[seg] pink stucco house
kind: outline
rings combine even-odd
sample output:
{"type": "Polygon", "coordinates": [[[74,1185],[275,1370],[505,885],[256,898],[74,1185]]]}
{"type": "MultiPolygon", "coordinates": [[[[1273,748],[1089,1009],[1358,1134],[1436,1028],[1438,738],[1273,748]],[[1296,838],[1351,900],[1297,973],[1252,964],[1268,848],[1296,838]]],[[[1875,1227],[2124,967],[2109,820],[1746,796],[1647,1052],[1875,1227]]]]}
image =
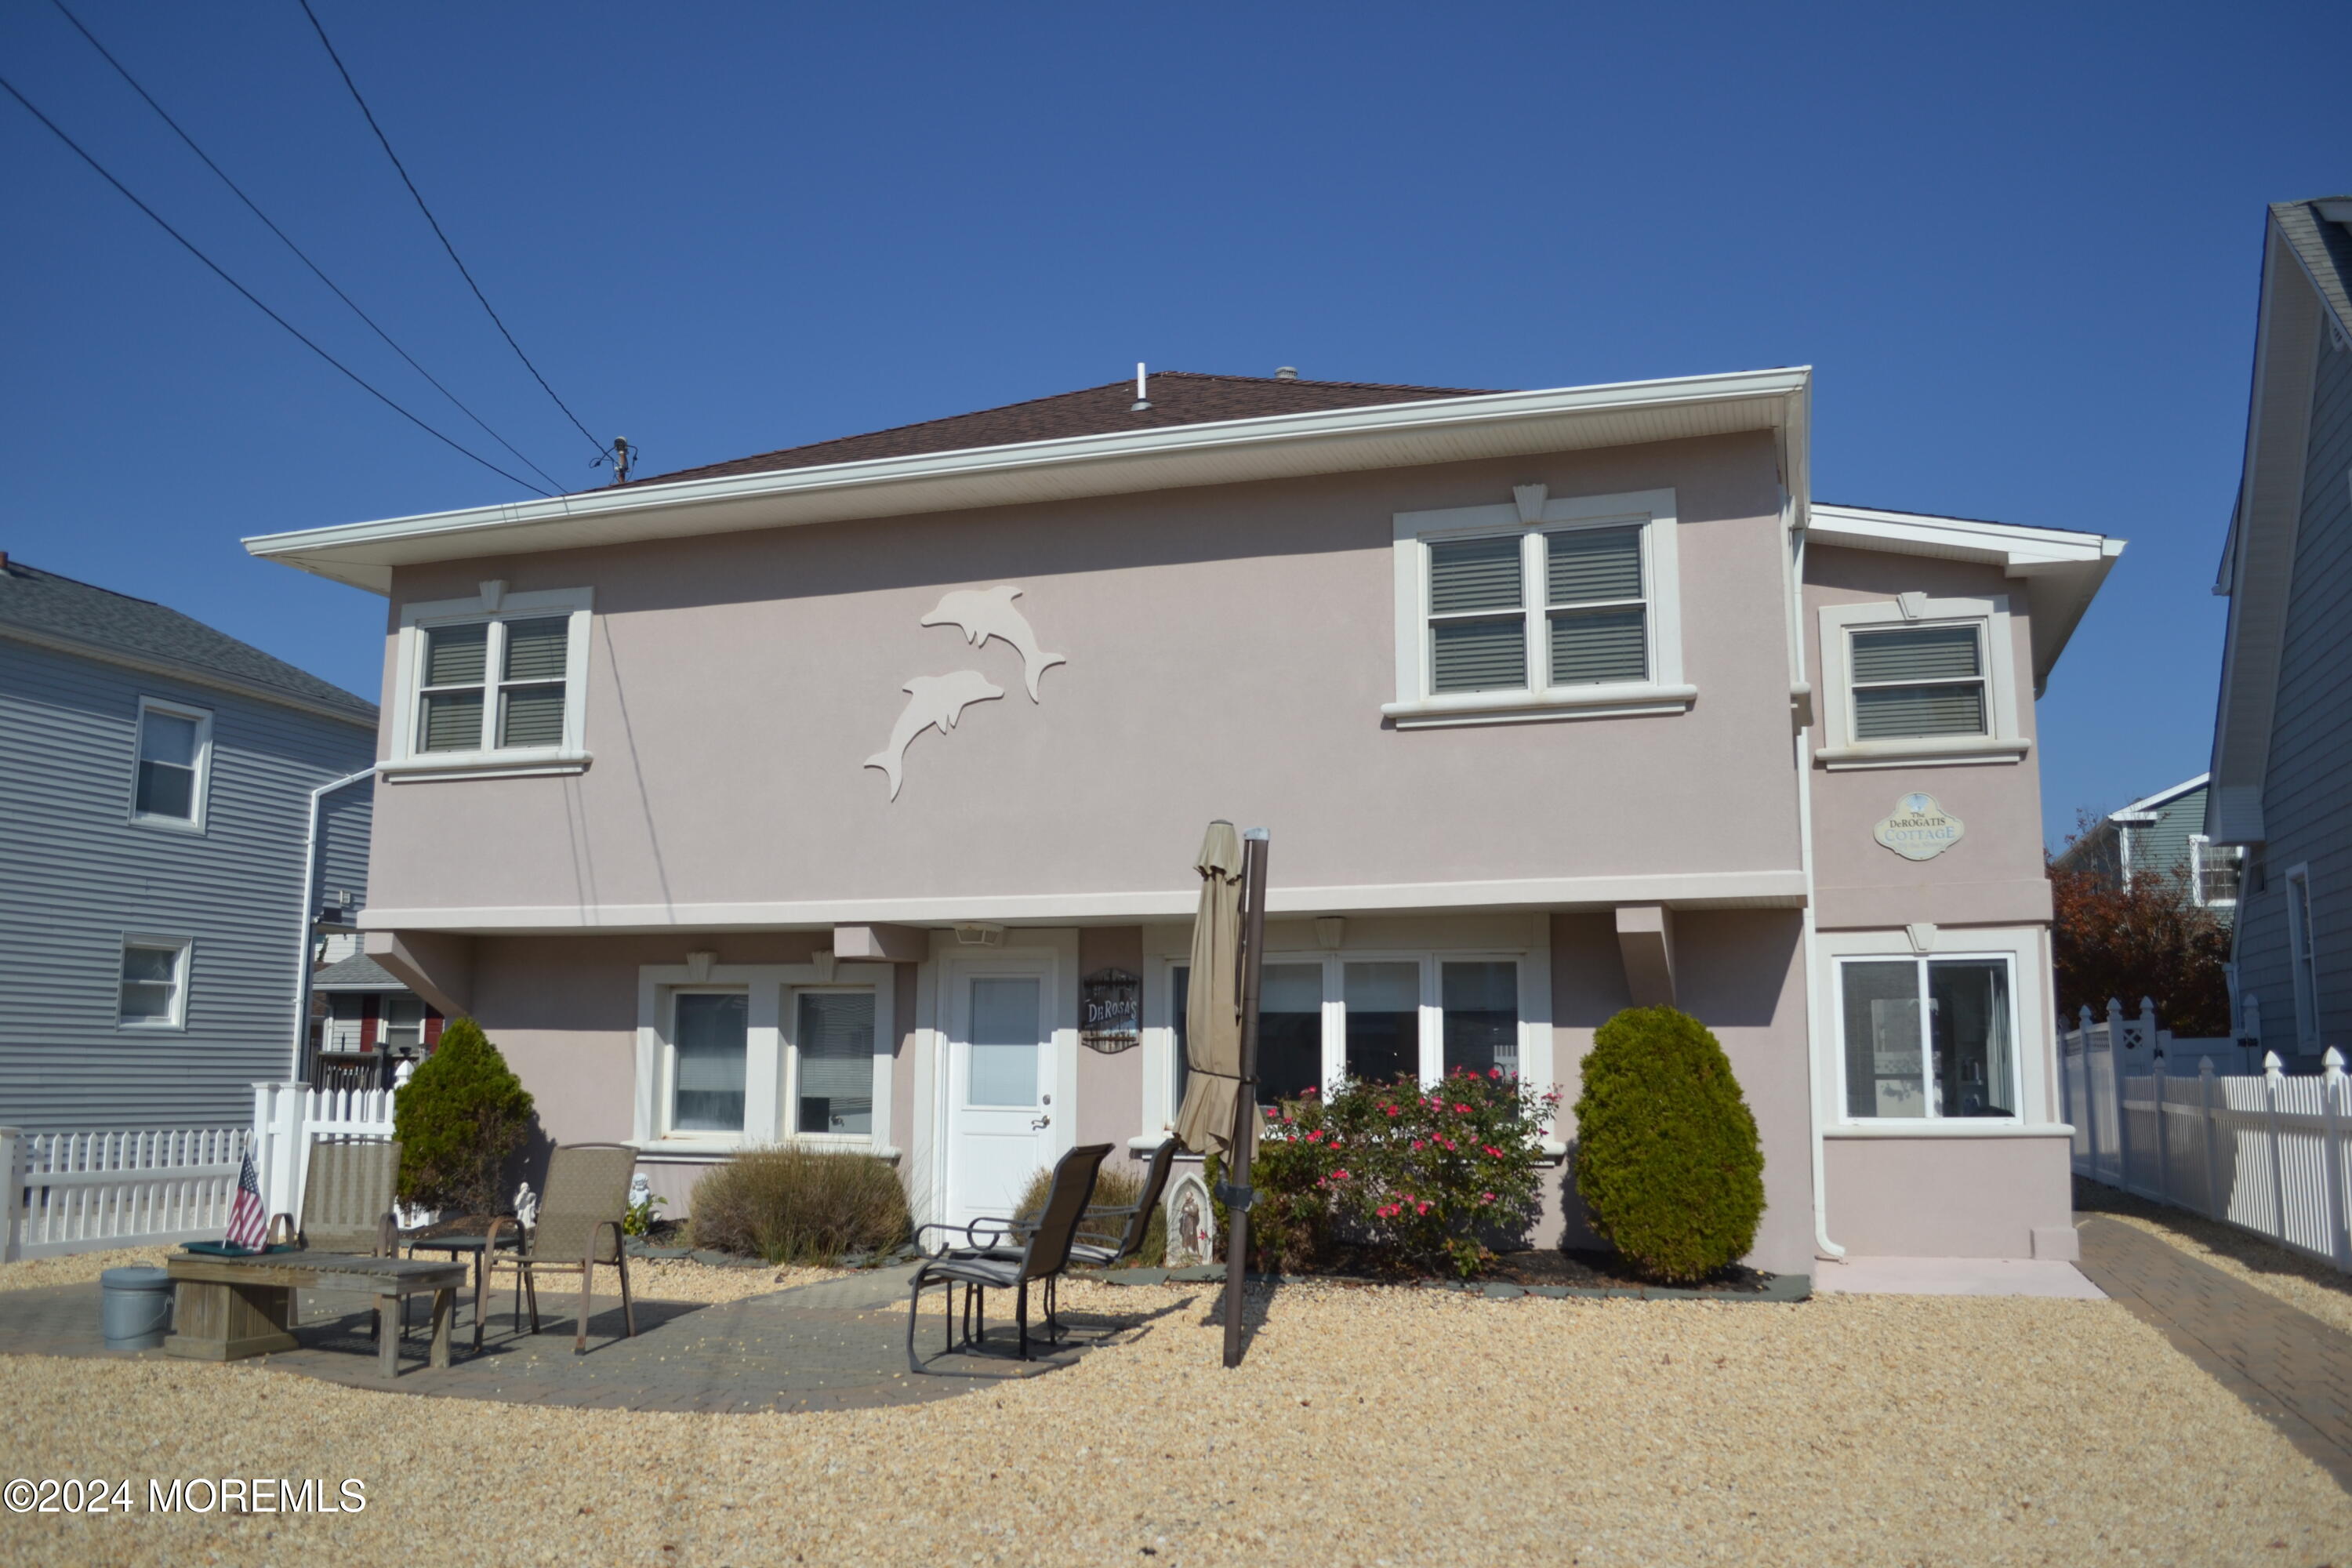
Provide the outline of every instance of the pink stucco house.
{"type": "MultiPolygon", "coordinates": [[[[1669,1000],[1707,1022],[1729,1050],[1764,1133],[1769,1207],[1752,1262],[1788,1272],[1836,1254],[2072,1257],[2067,1133],[2056,1107],[2033,701],[2122,543],[2083,532],[1832,506],[1811,497],[1809,372],[1798,369],[1503,394],[1180,374],[1128,382],[565,497],[261,537],[252,552],[386,595],[386,655],[366,952],[443,1012],[479,1017],[534,1092],[551,1138],[630,1140],[677,1212],[702,1171],[748,1144],[799,1136],[891,1157],[925,1217],[998,1211],[1026,1175],[1079,1140],[1148,1149],[1174,1115],[1194,847],[1212,816],[1269,827],[1273,841],[1265,1054],[1274,1090],[1360,1073],[1504,1064],[1569,1094],[1594,1028],[1627,1004],[1669,1000]]],[[[1579,1223],[1555,1181],[1549,1232],[1579,1223]]]]}

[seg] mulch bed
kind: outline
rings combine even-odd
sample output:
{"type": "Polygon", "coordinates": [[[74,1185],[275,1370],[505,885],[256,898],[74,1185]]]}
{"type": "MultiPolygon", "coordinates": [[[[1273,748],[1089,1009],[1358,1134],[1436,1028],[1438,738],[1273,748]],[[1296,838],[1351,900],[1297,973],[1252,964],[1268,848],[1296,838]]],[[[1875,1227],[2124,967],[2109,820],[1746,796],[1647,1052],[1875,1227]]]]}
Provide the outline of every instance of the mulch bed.
{"type": "MultiPolygon", "coordinates": [[[[1616,1253],[1599,1249],[1533,1250],[1501,1254],[1483,1279],[1523,1285],[1563,1285],[1586,1289],[1633,1289],[1656,1286],[1663,1282],[1645,1278],[1616,1253]]],[[[1737,1264],[1706,1279],[1679,1287],[1702,1295],[1756,1295],[1767,1292],[1776,1276],[1737,1264]]]]}

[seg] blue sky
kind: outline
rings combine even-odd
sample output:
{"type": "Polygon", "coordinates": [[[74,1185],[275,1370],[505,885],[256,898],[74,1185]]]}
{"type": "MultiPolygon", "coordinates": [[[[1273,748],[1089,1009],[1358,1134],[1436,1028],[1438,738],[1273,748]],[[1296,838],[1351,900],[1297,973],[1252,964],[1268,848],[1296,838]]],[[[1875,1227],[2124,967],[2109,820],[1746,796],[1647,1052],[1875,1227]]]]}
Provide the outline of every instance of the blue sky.
{"type": "MultiPolygon", "coordinates": [[[[629,436],[652,472],[1115,380],[1139,359],[1171,369],[1498,387],[1558,385],[1804,363],[1815,366],[1819,499],[2101,531],[2133,542],[2041,705],[2045,795],[2052,829],[2204,768],[2223,614],[2209,592],[2242,447],[2263,204],[2352,188],[2352,130],[2333,62],[2352,55],[2352,7],[1052,6],[313,4],[412,172],[517,338],[594,432],[629,436]]],[[[9,190],[0,546],[19,559],[173,605],[367,695],[376,692],[382,602],[243,555],[241,535],[497,500],[523,492],[416,432],[285,337],[10,103],[0,101],[9,190]]],[[[206,6],[72,0],[83,20],[230,173],[426,366],[568,488],[596,483],[592,451],[499,341],[410,204],[292,0],[206,6]]],[[[47,3],[21,0],[0,16],[5,74],[121,178],[277,309],[428,420],[495,450],[277,247],[47,3]]]]}

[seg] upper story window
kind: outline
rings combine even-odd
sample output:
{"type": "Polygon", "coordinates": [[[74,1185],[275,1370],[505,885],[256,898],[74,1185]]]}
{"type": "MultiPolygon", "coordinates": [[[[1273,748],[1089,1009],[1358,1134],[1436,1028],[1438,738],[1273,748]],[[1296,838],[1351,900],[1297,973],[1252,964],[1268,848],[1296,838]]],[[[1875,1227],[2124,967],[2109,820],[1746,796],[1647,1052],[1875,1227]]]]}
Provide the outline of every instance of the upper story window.
{"type": "Polygon", "coordinates": [[[142,698],[138,710],[132,817],[136,821],[198,828],[203,827],[211,750],[211,714],[206,710],[142,698]]]}
{"type": "Polygon", "coordinates": [[[2217,846],[2203,835],[2192,835],[2189,840],[2191,881],[2195,901],[2202,907],[2232,908],[2238,902],[2242,873],[2244,850],[2242,846],[2217,846]]]}
{"type": "Polygon", "coordinates": [[[2031,746],[2020,732],[2007,597],[1936,599],[1908,592],[1892,600],[1828,606],[1821,611],[1824,742],[1815,757],[1832,768],[2014,762],[2031,746]]]}
{"type": "Polygon", "coordinates": [[[391,778],[527,772],[575,772],[587,763],[583,720],[590,604],[589,590],[507,594],[493,582],[477,600],[410,605],[403,612],[394,756],[384,771],[391,778]]]}
{"type": "Polygon", "coordinates": [[[1540,486],[1528,486],[1512,504],[1399,514],[1395,517],[1398,698],[1382,710],[1399,727],[1686,710],[1696,693],[1682,682],[1674,496],[1671,490],[1552,500],[1540,486]]]}

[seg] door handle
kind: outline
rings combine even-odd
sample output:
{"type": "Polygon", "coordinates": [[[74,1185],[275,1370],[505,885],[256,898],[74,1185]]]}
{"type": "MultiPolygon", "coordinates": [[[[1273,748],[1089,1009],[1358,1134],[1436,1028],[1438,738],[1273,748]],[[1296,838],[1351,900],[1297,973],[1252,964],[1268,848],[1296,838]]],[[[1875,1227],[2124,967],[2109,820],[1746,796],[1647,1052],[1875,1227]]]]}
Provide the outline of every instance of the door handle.
{"type": "Polygon", "coordinates": [[[1050,1113],[1033,1120],[1031,1125],[1034,1130],[1042,1130],[1049,1126],[1051,1121],[1050,1113]]]}

